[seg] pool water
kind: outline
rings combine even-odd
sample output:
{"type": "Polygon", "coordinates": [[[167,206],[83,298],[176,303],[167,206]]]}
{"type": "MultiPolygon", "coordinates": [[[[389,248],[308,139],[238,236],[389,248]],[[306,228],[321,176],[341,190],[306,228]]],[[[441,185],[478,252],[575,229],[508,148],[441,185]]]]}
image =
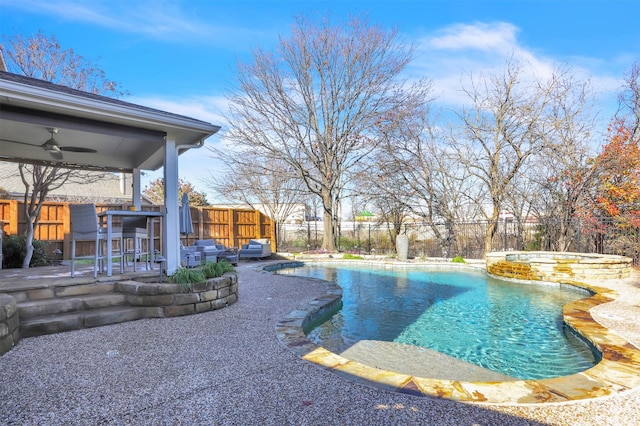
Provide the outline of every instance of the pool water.
{"type": "Polygon", "coordinates": [[[492,278],[481,272],[415,269],[407,270],[350,267],[341,265],[313,264],[301,267],[282,269],[276,273],[300,275],[324,279],[338,283],[343,288],[343,306],[337,313],[307,334],[309,339],[335,353],[341,353],[360,340],[377,340],[407,344],[430,349],[485,368],[520,379],[538,379],[564,376],[583,371],[593,366],[599,360],[591,348],[564,325],[561,314],[563,304],[589,296],[584,290],[567,286],[515,283],[492,278]]]}

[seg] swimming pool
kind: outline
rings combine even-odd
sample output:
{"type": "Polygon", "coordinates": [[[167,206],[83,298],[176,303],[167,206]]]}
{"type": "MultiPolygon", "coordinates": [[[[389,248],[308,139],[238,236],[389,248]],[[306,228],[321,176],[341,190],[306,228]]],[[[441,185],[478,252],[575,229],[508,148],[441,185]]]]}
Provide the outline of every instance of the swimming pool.
{"type": "Polygon", "coordinates": [[[343,353],[360,341],[384,341],[430,349],[514,378],[535,379],[565,376],[589,369],[599,360],[589,345],[574,335],[562,322],[562,306],[572,301],[586,297],[591,293],[568,286],[514,283],[491,278],[482,272],[420,269],[397,270],[371,267],[365,268],[344,265],[310,264],[300,268],[281,269],[276,273],[309,276],[339,283],[343,290],[343,307],[329,319],[307,333],[308,339],[338,354],[343,353]]]}

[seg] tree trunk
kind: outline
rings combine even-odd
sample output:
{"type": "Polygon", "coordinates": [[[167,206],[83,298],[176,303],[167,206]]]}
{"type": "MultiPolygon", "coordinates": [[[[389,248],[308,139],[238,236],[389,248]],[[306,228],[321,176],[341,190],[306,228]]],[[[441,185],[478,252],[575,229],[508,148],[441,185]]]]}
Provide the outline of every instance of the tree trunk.
{"type": "Polygon", "coordinates": [[[333,216],[332,212],[327,212],[325,208],[323,219],[324,228],[322,249],[329,252],[333,252],[337,251],[336,242],[336,236],[334,226],[333,216]]]}
{"type": "Polygon", "coordinates": [[[484,256],[492,251],[493,247],[492,245],[493,239],[497,230],[499,216],[495,214],[489,219],[487,230],[485,237],[485,241],[484,256]]]}
{"type": "Polygon", "coordinates": [[[324,210],[323,219],[324,228],[323,235],[323,240],[322,249],[331,252],[337,251],[336,242],[336,232],[335,228],[337,225],[334,220],[335,213],[332,192],[326,187],[321,189],[322,194],[323,212],[324,210]]]}
{"type": "Polygon", "coordinates": [[[25,246],[26,248],[25,257],[23,261],[22,268],[25,269],[29,268],[30,263],[33,255],[34,249],[33,245],[34,231],[34,227],[31,220],[27,220],[27,229],[25,235],[25,246]]]}

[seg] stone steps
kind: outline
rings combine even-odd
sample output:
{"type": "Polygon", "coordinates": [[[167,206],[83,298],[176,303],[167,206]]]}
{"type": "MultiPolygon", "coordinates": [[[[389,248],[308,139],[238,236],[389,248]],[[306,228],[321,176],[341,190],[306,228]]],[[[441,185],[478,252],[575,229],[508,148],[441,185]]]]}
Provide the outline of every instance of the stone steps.
{"type": "Polygon", "coordinates": [[[145,309],[141,307],[121,306],[111,306],[63,313],[56,313],[26,318],[20,317],[20,334],[21,338],[57,333],[61,332],[101,326],[136,320],[144,318],[145,313],[145,309]]]}
{"type": "Polygon", "coordinates": [[[191,291],[185,291],[175,284],[151,282],[145,281],[146,275],[139,275],[135,277],[143,281],[133,281],[124,277],[114,277],[107,280],[91,281],[91,277],[28,282],[2,283],[2,294],[0,298],[0,354],[5,352],[18,342],[21,337],[30,337],[119,323],[147,318],[160,318],[194,314],[222,308],[236,302],[238,297],[237,274],[227,274],[222,277],[209,279],[204,282],[193,284],[191,291]]]}
{"type": "Polygon", "coordinates": [[[130,306],[126,301],[125,295],[114,291],[115,282],[84,282],[80,280],[71,283],[67,282],[40,284],[35,284],[29,288],[23,287],[7,293],[16,299],[16,307],[20,320],[19,332],[21,337],[30,337],[67,331],[112,324],[144,318],[145,313],[144,308],[130,306]]]}
{"type": "Polygon", "coordinates": [[[21,319],[25,319],[40,316],[65,313],[84,310],[96,309],[113,306],[125,305],[125,295],[116,293],[105,293],[101,294],[96,294],[80,296],[53,298],[39,300],[26,302],[20,302],[16,305],[21,319]]]}

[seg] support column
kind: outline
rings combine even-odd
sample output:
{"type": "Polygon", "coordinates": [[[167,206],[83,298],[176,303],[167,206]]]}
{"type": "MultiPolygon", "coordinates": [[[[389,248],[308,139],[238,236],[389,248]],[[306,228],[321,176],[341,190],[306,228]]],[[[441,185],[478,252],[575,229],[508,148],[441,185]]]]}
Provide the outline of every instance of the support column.
{"type": "Polygon", "coordinates": [[[178,184],[178,154],[175,140],[167,139],[165,143],[164,154],[164,193],[165,217],[163,223],[163,251],[167,260],[166,265],[166,271],[168,275],[172,275],[178,268],[180,264],[180,238],[179,227],[178,184]]]}
{"type": "Polygon", "coordinates": [[[135,206],[137,210],[141,210],[141,168],[134,168],[132,172],[132,202],[133,206],[135,206]]]}

